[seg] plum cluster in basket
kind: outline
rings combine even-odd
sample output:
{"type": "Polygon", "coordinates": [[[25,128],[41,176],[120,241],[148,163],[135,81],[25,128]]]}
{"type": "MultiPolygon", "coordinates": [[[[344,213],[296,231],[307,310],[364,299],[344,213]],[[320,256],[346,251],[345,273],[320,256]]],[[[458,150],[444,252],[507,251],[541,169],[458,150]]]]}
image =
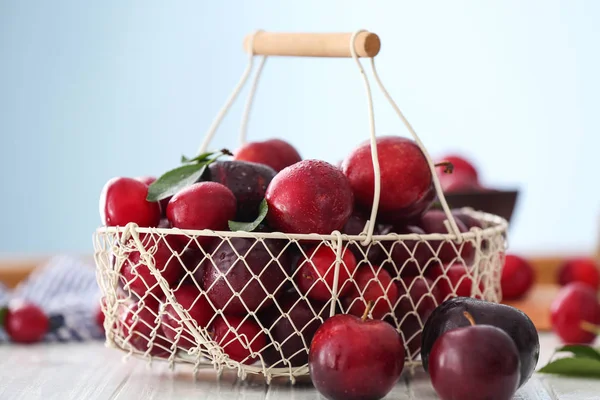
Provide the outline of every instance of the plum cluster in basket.
{"type": "MultiPolygon", "coordinates": [[[[413,234],[413,240],[382,239],[363,245],[366,224],[373,206],[375,179],[370,143],[362,143],[337,167],[320,160],[303,160],[291,145],[281,140],[250,143],[238,150],[232,159],[220,158],[229,155],[226,150],[182,159],[182,165],[158,178],[114,178],[105,185],[100,200],[100,212],[104,225],[124,227],[132,222],[142,228],[177,228],[168,230],[123,230],[105,238],[115,273],[99,277],[102,286],[117,285],[117,297],[104,299],[107,329],[122,347],[156,357],[176,357],[177,351],[198,348],[203,357],[250,364],[260,361],[261,368],[288,368],[305,366],[312,337],[331,311],[362,316],[371,302],[370,317],[387,321],[402,334],[407,355],[412,359],[419,353],[422,327],[430,314],[446,298],[457,296],[485,297],[486,283],[495,279],[474,268],[477,246],[484,249],[492,244],[466,240],[461,243],[441,239],[423,240],[419,235],[448,233],[446,213],[433,207],[436,196],[432,176],[426,157],[414,141],[399,137],[379,137],[377,143],[381,189],[374,235],[413,234]],[[254,232],[250,235],[222,235],[223,231],[254,232]],[[335,232],[356,237],[337,242],[335,232]],[[283,232],[279,237],[259,234],[271,232],[283,232]],[[218,232],[199,234],[198,229],[218,232]]],[[[457,209],[453,213],[460,232],[485,227],[483,222],[457,209]]]]}

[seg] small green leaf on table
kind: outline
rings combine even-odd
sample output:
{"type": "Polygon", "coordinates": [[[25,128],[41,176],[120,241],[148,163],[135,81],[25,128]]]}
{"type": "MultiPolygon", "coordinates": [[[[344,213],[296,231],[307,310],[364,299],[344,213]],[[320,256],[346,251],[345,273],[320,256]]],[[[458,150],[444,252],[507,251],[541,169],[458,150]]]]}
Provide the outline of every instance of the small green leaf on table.
{"type": "Polygon", "coordinates": [[[556,359],[537,371],[541,373],[554,374],[572,377],[600,378],[600,360],[586,357],[570,357],[566,358],[556,359]]]}
{"type": "Polygon", "coordinates": [[[600,361],[600,354],[597,349],[589,346],[583,345],[567,345],[557,349],[555,353],[562,352],[568,352],[573,354],[577,358],[589,358],[594,359],[600,361]]]}
{"type": "Polygon", "coordinates": [[[268,206],[266,200],[267,199],[263,199],[259,207],[259,213],[257,217],[254,221],[250,222],[243,222],[229,221],[228,224],[230,231],[244,231],[251,232],[255,230],[261,223],[265,218],[268,212],[268,206]]]}

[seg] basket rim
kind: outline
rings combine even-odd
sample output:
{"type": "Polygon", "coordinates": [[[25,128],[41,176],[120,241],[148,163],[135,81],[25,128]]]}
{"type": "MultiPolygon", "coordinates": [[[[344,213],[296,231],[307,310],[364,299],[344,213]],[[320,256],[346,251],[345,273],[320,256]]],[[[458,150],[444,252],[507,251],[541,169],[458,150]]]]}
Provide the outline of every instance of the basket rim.
{"type": "MultiPolygon", "coordinates": [[[[104,226],[96,229],[96,234],[124,233],[133,229],[139,233],[144,233],[187,236],[193,237],[206,236],[229,238],[237,237],[242,238],[268,239],[307,240],[321,240],[364,241],[367,236],[366,234],[356,235],[348,235],[336,231],[325,235],[313,233],[307,234],[295,234],[279,232],[258,232],[236,231],[193,230],[174,228],[156,228],[140,227],[135,224],[129,224],[122,227],[104,226]]],[[[459,235],[462,240],[472,240],[480,236],[484,238],[490,238],[506,232],[508,225],[507,220],[499,216],[481,211],[476,211],[467,207],[459,210],[478,220],[493,224],[485,229],[474,228],[459,235]]],[[[410,234],[389,233],[385,235],[372,235],[372,241],[424,240],[457,240],[457,235],[449,233],[410,234]]]]}

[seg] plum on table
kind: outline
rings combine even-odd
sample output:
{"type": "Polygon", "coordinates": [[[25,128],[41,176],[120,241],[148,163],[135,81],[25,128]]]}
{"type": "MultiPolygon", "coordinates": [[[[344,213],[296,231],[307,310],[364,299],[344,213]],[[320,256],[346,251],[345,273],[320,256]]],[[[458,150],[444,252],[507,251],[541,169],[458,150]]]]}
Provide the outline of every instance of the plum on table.
{"type": "Polygon", "coordinates": [[[560,267],[558,271],[558,281],[561,287],[573,282],[581,282],[588,285],[597,291],[600,287],[600,273],[598,264],[593,259],[584,257],[580,257],[576,258],[571,258],[566,260],[560,267]]]}
{"type": "Polygon", "coordinates": [[[429,372],[433,387],[442,400],[468,399],[477,400],[511,400],[518,387],[520,379],[520,361],[517,347],[511,337],[501,329],[490,325],[475,324],[475,319],[466,311],[463,316],[471,322],[470,326],[457,328],[443,333],[434,344],[429,357],[429,372]]]}
{"type": "Polygon", "coordinates": [[[403,370],[405,354],[402,339],[393,327],[384,321],[365,319],[370,310],[368,308],[362,318],[346,314],[336,315],[326,320],[317,331],[310,346],[309,357],[309,370],[312,381],[318,391],[328,399],[339,400],[381,399],[387,395],[398,381],[403,370]]]}
{"type": "Polygon", "coordinates": [[[471,298],[457,297],[446,301],[436,308],[429,317],[424,327],[421,354],[424,369],[428,372],[430,354],[435,343],[442,334],[454,329],[469,326],[470,322],[464,317],[464,312],[468,312],[478,324],[491,325],[501,329],[508,334],[515,344],[518,351],[520,362],[520,387],[531,377],[538,362],[540,347],[538,334],[535,326],[529,317],[521,311],[513,307],[471,298]]]}
{"type": "Polygon", "coordinates": [[[532,286],[535,278],[533,269],[529,263],[523,258],[513,254],[506,254],[505,261],[502,269],[501,282],[502,298],[508,300],[518,299],[524,296],[532,286]]]}
{"type": "Polygon", "coordinates": [[[585,283],[579,282],[573,282],[561,288],[559,292],[552,302],[550,309],[552,328],[555,333],[560,337],[563,342],[572,344],[579,343],[584,344],[591,343],[595,340],[600,324],[600,306],[595,290],[585,283]]]}

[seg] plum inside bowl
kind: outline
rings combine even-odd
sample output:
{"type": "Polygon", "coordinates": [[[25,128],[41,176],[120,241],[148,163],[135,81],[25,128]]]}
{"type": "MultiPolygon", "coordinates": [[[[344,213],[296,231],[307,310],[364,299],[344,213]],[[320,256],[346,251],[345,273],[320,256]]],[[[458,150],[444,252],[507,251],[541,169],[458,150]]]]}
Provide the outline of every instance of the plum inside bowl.
{"type": "Polygon", "coordinates": [[[489,213],[497,215],[505,219],[510,222],[517,202],[518,194],[518,190],[487,190],[485,191],[459,192],[445,193],[445,197],[451,208],[456,208],[469,207],[475,210],[489,213]]]}

